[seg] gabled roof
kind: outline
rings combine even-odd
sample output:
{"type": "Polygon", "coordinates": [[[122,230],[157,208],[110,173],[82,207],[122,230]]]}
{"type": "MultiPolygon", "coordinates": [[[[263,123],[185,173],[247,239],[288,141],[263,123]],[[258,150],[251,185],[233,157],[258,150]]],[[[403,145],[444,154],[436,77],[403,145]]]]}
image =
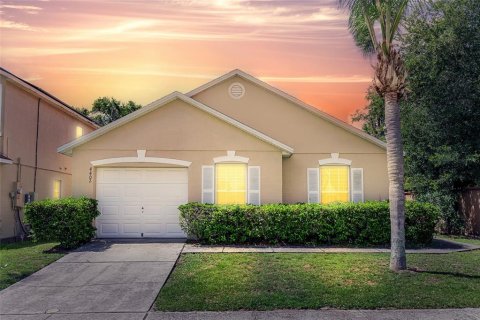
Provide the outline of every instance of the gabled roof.
{"type": "Polygon", "coordinates": [[[233,77],[238,76],[280,96],[285,99],[325,120],[350,132],[382,148],[386,149],[386,144],[382,141],[349,124],[338,119],[308,104],[289,94],[262,81],[239,69],[235,69],[222,76],[211,81],[185,94],[189,97],[192,97],[216,85],[233,77]]]}
{"type": "Polygon", "coordinates": [[[58,98],[44,90],[17,76],[4,68],[0,67],[0,75],[4,76],[8,79],[20,86],[24,88],[28,91],[50,103],[76,118],[86,124],[93,128],[98,128],[99,126],[89,118],[79,112],[58,98]]]}
{"type": "Polygon", "coordinates": [[[72,154],[73,149],[87,142],[95,139],[105,134],[110,131],[134,120],[171,102],[177,99],[181,100],[217,118],[238,128],[243,131],[252,135],[261,140],[279,148],[284,156],[290,156],[293,152],[293,148],[278,141],[244,124],[197,101],[179,92],[174,92],[147,105],[136,111],[94,131],[81,137],[58,148],[57,151],[63,154],[70,155],[72,154]]]}

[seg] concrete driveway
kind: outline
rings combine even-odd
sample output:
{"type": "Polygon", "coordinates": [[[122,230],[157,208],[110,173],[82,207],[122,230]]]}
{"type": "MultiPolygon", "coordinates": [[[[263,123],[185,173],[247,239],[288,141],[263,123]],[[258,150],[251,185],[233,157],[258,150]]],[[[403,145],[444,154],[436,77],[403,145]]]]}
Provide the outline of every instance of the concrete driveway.
{"type": "Polygon", "coordinates": [[[143,319],[146,313],[151,307],[158,293],[171,271],[183,247],[184,243],[124,242],[115,242],[98,240],[80,248],[30,276],[0,292],[0,320],[21,319],[51,319],[143,319]]]}

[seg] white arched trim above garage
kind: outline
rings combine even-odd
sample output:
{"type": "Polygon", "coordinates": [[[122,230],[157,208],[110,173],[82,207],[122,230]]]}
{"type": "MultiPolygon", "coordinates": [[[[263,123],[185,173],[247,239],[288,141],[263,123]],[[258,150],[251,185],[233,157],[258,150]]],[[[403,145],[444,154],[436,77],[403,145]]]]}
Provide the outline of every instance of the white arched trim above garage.
{"type": "Polygon", "coordinates": [[[112,164],[125,163],[155,163],[162,164],[175,165],[185,167],[189,167],[191,164],[191,162],[182,160],[168,158],[150,157],[146,157],[146,150],[137,150],[137,157],[121,157],[104,159],[92,161],[90,162],[92,166],[100,166],[112,164]]]}

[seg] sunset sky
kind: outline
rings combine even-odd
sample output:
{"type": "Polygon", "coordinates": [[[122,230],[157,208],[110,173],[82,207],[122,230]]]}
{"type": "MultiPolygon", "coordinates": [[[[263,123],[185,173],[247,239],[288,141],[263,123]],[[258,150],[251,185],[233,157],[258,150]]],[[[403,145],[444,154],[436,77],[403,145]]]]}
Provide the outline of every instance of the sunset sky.
{"type": "Polygon", "coordinates": [[[365,104],[364,96],[371,80],[372,70],[369,62],[355,46],[347,28],[347,13],[337,8],[337,0],[299,0],[281,1],[259,0],[255,1],[235,0],[214,1],[204,0],[69,0],[17,1],[0,0],[0,62],[1,66],[48,91],[71,105],[89,107],[94,99],[100,96],[111,96],[123,100],[133,100],[138,103],[146,104],[175,90],[186,92],[235,68],[241,69],[345,121],[350,121],[350,114],[365,104]]]}

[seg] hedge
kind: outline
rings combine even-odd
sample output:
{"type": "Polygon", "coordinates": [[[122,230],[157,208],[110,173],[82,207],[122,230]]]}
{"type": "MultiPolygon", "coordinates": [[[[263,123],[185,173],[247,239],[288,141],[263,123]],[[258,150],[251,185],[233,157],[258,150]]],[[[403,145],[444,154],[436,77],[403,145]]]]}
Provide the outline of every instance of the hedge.
{"type": "MultiPolygon", "coordinates": [[[[283,244],[303,245],[307,244],[348,245],[388,245],[390,241],[390,228],[389,205],[387,201],[373,201],[362,203],[338,203],[325,205],[319,204],[269,204],[257,206],[253,205],[220,205],[191,203],[179,206],[181,226],[188,236],[206,244],[244,244],[248,243],[283,244]]],[[[406,237],[408,245],[424,245],[432,242],[434,230],[440,210],[432,204],[409,201],[406,204],[406,237]]]]}
{"type": "Polygon", "coordinates": [[[93,221],[100,213],[97,209],[97,200],[83,197],[79,198],[66,198],[55,200],[48,199],[39,201],[32,202],[25,207],[25,221],[31,225],[33,239],[37,241],[58,241],[63,248],[73,248],[89,241],[94,237],[96,228],[93,225],[93,221]]]}

